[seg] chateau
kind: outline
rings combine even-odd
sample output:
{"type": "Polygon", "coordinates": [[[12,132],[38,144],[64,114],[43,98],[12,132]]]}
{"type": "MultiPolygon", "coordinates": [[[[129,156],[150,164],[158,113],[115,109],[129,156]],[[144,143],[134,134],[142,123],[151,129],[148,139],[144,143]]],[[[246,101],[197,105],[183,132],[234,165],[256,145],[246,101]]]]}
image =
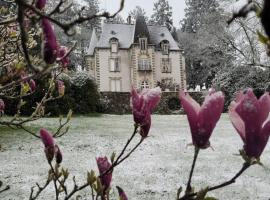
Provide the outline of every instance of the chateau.
{"type": "Polygon", "coordinates": [[[132,85],[139,89],[148,88],[159,86],[164,90],[169,91],[176,91],[180,89],[185,89],[186,87],[185,60],[183,56],[183,52],[179,47],[178,43],[174,39],[166,26],[147,25],[143,17],[138,17],[134,24],[129,23],[123,24],[104,23],[99,40],[94,30],[93,31],[86,58],[87,68],[91,76],[95,78],[99,92],[130,92],[132,85]]]}

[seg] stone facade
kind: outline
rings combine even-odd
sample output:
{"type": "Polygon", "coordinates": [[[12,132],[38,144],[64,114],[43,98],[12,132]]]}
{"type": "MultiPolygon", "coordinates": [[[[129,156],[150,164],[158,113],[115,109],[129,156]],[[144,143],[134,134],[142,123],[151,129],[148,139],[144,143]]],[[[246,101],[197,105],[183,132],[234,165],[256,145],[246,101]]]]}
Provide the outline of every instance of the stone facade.
{"type": "Polygon", "coordinates": [[[88,53],[86,57],[87,68],[91,76],[95,78],[100,92],[129,92],[133,86],[139,89],[156,87],[158,84],[163,90],[170,91],[176,91],[186,88],[186,83],[185,60],[181,50],[169,31],[165,26],[158,26],[146,25],[146,24],[143,18],[138,17],[135,24],[108,24],[104,23],[100,38],[93,32],[91,41],[89,45],[88,53]]]}

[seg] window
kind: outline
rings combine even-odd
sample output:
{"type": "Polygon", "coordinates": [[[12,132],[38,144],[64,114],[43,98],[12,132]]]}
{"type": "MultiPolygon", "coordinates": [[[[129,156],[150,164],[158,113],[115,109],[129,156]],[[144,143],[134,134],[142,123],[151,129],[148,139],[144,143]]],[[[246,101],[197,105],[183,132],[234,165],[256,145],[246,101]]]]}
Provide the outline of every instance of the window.
{"type": "Polygon", "coordinates": [[[117,53],[118,51],[118,44],[119,46],[118,39],[116,38],[112,38],[110,39],[111,51],[113,53],[117,53]]]}
{"type": "Polygon", "coordinates": [[[92,60],[91,59],[89,63],[90,69],[90,70],[94,70],[94,61],[92,60]]]}
{"type": "Polygon", "coordinates": [[[112,44],[111,42],[111,52],[113,53],[117,53],[118,51],[118,43],[113,42],[112,44]]]}
{"type": "Polygon", "coordinates": [[[110,64],[109,62],[110,66],[110,71],[113,72],[120,72],[120,65],[119,60],[121,59],[117,58],[110,58],[110,64]]]}
{"type": "Polygon", "coordinates": [[[113,92],[120,92],[121,90],[121,79],[119,78],[112,78],[110,81],[110,91],[113,92]]]}
{"type": "Polygon", "coordinates": [[[141,90],[145,89],[149,89],[150,88],[148,82],[146,81],[142,81],[141,86],[141,90]]]}
{"type": "Polygon", "coordinates": [[[151,69],[150,60],[148,59],[139,59],[138,64],[138,70],[141,71],[150,71],[151,69]]]}
{"type": "Polygon", "coordinates": [[[162,42],[161,45],[162,53],[166,55],[170,54],[169,53],[169,43],[167,42],[162,42]]]}
{"type": "Polygon", "coordinates": [[[169,58],[162,58],[161,62],[162,72],[163,73],[171,73],[171,67],[172,69],[171,64],[171,59],[169,58]]]}
{"type": "Polygon", "coordinates": [[[147,38],[139,38],[140,49],[143,51],[147,50],[147,38]]]}

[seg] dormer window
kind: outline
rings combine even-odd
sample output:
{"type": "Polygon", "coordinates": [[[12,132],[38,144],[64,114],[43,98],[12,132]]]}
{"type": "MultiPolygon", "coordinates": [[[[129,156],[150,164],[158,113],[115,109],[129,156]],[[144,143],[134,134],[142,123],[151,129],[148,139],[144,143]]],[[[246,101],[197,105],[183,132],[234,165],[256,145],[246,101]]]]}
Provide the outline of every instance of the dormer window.
{"type": "Polygon", "coordinates": [[[144,51],[147,50],[147,38],[139,38],[140,50],[144,51]]]}
{"type": "Polygon", "coordinates": [[[118,49],[119,43],[117,38],[112,38],[111,40],[110,38],[111,52],[112,53],[117,53],[118,51],[118,49]]]}
{"type": "Polygon", "coordinates": [[[169,53],[169,47],[170,49],[169,42],[167,41],[163,41],[161,44],[161,48],[162,52],[164,55],[168,55],[169,53]]]}

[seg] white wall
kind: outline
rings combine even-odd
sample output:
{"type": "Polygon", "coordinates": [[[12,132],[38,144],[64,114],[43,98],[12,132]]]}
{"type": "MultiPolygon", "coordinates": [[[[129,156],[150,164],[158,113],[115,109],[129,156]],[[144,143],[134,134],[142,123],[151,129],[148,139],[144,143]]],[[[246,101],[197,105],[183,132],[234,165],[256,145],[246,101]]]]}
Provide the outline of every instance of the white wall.
{"type": "Polygon", "coordinates": [[[110,72],[110,67],[109,60],[112,55],[110,49],[99,49],[99,60],[100,80],[100,91],[110,91],[110,78],[117,78],[121,79],[121,91],[124,92],[130,91],[131,86],[130,83],[130,68],[129,51],[127,50],[119,50],[117,56],[118,57],[119,55],[120,59],[120,72],[110,72]]]}

